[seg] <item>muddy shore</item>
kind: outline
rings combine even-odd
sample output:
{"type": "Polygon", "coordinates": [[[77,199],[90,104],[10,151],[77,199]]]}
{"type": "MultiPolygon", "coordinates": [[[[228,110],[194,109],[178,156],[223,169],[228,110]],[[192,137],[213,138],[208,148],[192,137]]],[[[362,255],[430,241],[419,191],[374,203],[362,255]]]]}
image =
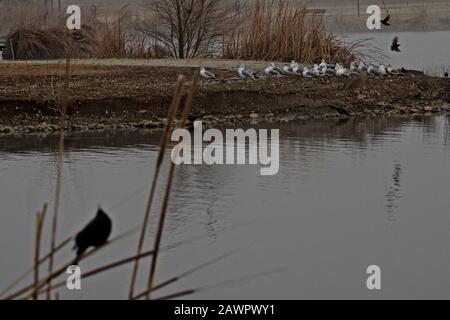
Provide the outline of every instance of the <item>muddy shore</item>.
{"type": "MultiPolygon", "coordinates": [[[[198,93],[194,101],[194,112],[204,114],[203,121],[210,125],[233,127],[248,122],[286,122],[300,119],[345,117],[335,112],[335,107],[343,108],[354,117],[374,117],[432,113],[450,110],[450,79],[434,78],[412,71],[401,74],[382,77],[354,76],[347,78],[324,77],[309,79],[298,77],[279,77],[254,81],[238,79],[235,69],[236,61],[218,61],[213,64],[200,61],[190,61],[190,66],[207,65],[217,76],[217,80],[202,80],[199,85],[198,93]]],[[[158,128],[163,126],[178,74],[183,73],[189,80],[194,69],[186,64],[159,66],[154,61],[139,65],[132,63],[109,63],[75,61],[72,67],[72,77],[68,88],[69,110],[69,130],[77,131],[105,129],[158,128]]],[[[39,132],[52,132],[58,130],[59,105],[63,94],[64,62],[0,63],[0,134],[39,132]]],[[[261,62],[247,62],[251,68],[261,68],[261,62]]]]}

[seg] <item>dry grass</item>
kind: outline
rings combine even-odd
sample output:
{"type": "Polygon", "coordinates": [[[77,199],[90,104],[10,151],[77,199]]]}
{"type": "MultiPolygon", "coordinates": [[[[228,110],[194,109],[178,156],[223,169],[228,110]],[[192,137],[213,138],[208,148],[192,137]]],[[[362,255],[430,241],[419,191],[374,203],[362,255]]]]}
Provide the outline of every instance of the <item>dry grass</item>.
{"type": "MultiPolygon", "coordinates": [[[[324,58],[331,61],[349,62],[355,53],[355,47],[340,41],[332,34],[326,31],[322,16],[309,13],[306,5],[293,5],[287,0],[256,0],[243,3],[242,6],[230,7],[228,11],[231,21],[218,23],[223,37],[209,43],[207,48],[200,50],[199,56],[223,56],[221,58],[287,61],[294,59],[307,63],[324,58]]],[[[143,32],[141,15],[145,13],[133,14],[127,5],[107,16],[101,16],[96,13],[82,11],[84,25],[79,33],[71,36],[64,28],[63,17],[58,14],[50,17],[42,13],[32,20],[22,17],[27,11],[16,9],[10,12],[16,19],[9,19],[9,36],[7,43],[11,37],[17,60],[63,58],[64,43],[69,40],[74,49],[73,58],[162,58],[175,55],[165,48],[160,38],[150,32],[143,32]]],[[[13,58],[10,48],[6,48],[5,59],[13,58]]],[[[171,43],[176,40],[173,34],[171,39],[167,40],[171,43]]],[[[153,16],[147,19],[157,19],[153,16]]]]}
{"type": "Polygon", "coordinates": [[[72,48],[74,57],[86,58],[94,55],[97,51],[95,38],[91,28],[86,27],[81,30],[74,33],[69,33],[63,28],[45,28],[33,25],[29,25],[24,27],[20,27],[8,35],[4,55],[5,59],[31,60],[46,59],[60,59],[65,57],[65,49],[66,43],[70,43],[72,48]]]}
{"type": "Polygon", "coordinates": [[[36,214],[36,228],[35,249],[35,253],[34,276],[34,290],[32,296],[34,300],[38,300],[38,288],[39,282],[40,252],[42,232],[43,227],[47,210],[47,204],[45,203],[42,210],[36,214]]]}
{"type": "Polygon", "coordinates": [[[111,16],[107,16],[102,19],[93,20],[92,23],[96,29],[96,49],[95,58],[158,58],[167,56],[164,52],[159,49],[155,42],[136,29],[138,23],[137,18],[130,13],[127,5],[114,12],[111,16]]]}
{"type": "Polygon", "coordinates": [[[56,12],[50,13],[31,3],[24,3],[12,7],[8,7],[0,13],[0,34],[7,34],[6,45],[4,53],[4,59],[30,60],[45,59],[60,59],[65,57],[65,45],[68,41],[72,49],[72,58],[146,58],[163,57],[163,52],[152,42],[135,28],[136,17],[131,14],[127,5],[118,9],[108,16],[98,16],[96,11],[82,9],[83,25],[81,30],[68,31],[65,26],[66,16],[62,13],[56,12]],[[34,12],[31,20],[29,12],[34,12]]]}
{"type": "MultiPolygon", "coordinates": [[[[175,159],[171,163],[167,179],[164,197],[159,219],[158,227],[154,244],[154,253],[151,264],[147,286],[147,290],[146,299],[150,299],[156,272],[157,261],[160,249],[161,240],[168,206],[175,168],[175,159]]],[[[192,107],[192,102],[195,95],[199,74],[199,70],[195,70],[191,83],[191,87],[184,106],[179,127],[184,128],[192,107]]],[[[185,78],[180,75],[178,83],[184,85],[185,78]]],[[[180,102],[180,97],[177,97],[175,102],[178,106],[180,102]]]]}
{"type": "MultiPolygon", "coordinates": [[[[66,65],[65,70],[64,89],[62,93],[60,108],[60,126],[57,161],[57,169],[54,206],[52,221],[50,252],[48,273],[52,275],[54,261],[53,252],[55,252],[58,221],[60,202],[60,197],[62,185],[61,181],[63,172],[64,154],[65,133],[66,119],[68,100],[68,89],[71,76],[71,65],[70,55],[71,49],[68,42],[65,45],[66,65]]],[[[49,281],[47,291],[47,299],[50,299],[51,295],[51,281],[49,281]]]]}
{"type": "Polygon", "coordinates": [[[353,47],[337,40],[335,36],[325,30],[321,15],[309,14],[306,5],[292,7],[287,0],[258,0],[243,8],[237,26],[230,35],[224,38],[223,54],[225,58],[242,59],[285,61],[295,60],[308,63],[324,58],[330,61],[350,62],[354,58],[353,47]]]}
{"type": "MultiPolygon", "coordinates": [[[[166,148],[169,142],[173,124],[180,103],[181,95],[185,81],[184,77],[178,79],[177,85],[172,103],[169,109],[168,119],[160,146],[160,150],[159,152],[155,170],[151,185],[143,220],[141,232],[137,248],[137,255],[139,255],[142,251],[152,205],[156,189],[156,185],[164,158],[166,148]]],[[[140,261],[138,258],[134,264],[130,286],[129,295],[130,300],[134,295],[134,289],[140,261]]]]}

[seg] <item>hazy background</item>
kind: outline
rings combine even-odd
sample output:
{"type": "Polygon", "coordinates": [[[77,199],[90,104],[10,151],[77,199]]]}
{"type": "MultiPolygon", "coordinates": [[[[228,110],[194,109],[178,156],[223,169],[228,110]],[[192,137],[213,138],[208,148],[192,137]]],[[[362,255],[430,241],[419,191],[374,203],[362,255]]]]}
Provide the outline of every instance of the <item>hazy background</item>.
{"type": "MultiPolygon", "coordinates": [[[[384,16],[389,11],[391,18],[392,25],[389,27],[389,31],[417,31],[440,30],[448,30],[450,26],[450,0],[431,0],[427,1],[401,0],[324,0],[306,1],[292,0],[293,5],[305,3],[312,8],[318,8],[326,10],[324,15],[327,25],[331,31],[344,32],[367,31],[365,24],[367,17],[366,10],[368,6],[374,4],[379,5],[382,10],[384,16]],[[359,18],[358,15],[358,1],[359,3],[359,18]]],[[[53,10],[58,10],[59,4],[63,10],[70,4],[77,4],[86,9],[95,10],[99,16],[106,16],[111,15],[118,9],[124,6],[128,5],[129,9],[136,14],[146,14],[145,3],[150,0],[0,0],[0,11],[9,5],[19,5],[29,3],[33,3],[38,4],[43,7],[48,7],[50,12],[53,5],[53,10]]],[[[238,1],[244,2],[248,2],[253,0],[227,0],[231,3],[238,1]]],[[[2,33],[2,24],[0,20],[0,36],[2,33]]],[[[33,11],[28,14],[32,15],[33,11]]]]}

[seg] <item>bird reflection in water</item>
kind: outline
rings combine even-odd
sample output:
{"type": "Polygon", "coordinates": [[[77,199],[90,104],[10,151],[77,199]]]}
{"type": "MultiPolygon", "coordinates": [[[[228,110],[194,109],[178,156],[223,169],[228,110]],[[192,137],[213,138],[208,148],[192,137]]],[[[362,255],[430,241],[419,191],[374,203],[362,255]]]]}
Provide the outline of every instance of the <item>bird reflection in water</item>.
{"type": "Polygon", "coordinates": [[[394,162],[394,172],[392,176],[392,180],[391,183],[387,189],[385,196],[386,201],[385,205],[386,213],[388,221],[396,221],[395,212],[398,206],[397,202],[401,197],[401,185],[400,180],[402,172],[402,165],[398,162],[394,162]]]}

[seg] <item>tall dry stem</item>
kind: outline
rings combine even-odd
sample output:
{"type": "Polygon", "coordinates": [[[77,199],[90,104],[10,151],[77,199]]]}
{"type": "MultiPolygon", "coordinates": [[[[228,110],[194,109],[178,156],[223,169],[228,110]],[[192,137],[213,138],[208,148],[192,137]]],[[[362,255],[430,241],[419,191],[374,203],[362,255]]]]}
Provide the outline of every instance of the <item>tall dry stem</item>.
{"type": "Polygon", "coordinates": [[[47,210],[47,203],[45,203],[41,211],[36,213],[36,229],[35,246],[34,269],[34,281],[35,287],[32,296],[33,300],[37,300],[39,295],[38,292],[39,279],[40,253],[41,240],[42,236],[42,231],[44,223],[47,210]]]}
{"type": "MultiPolygon", "coordinates": [[[[137,255],[141,254],[144,243],[147,228],[157,183],[161,168],[164,158],[166,147],[169,142],[171,132],[174,120],[180,103],[182,91],[185,83],[185,79],[184,76],[180,76],[178,80],[171,106],[170,107],[165,130],[160,144],[160,148],[156,164],[156,166],[146,207],[137,249],[137,255]]],[[[132,274],[129,293],[129,299],[133,299],[134,291],[140,260],[138,258],[134,264],[132,274]]]]}
{"type": "MultiPolygon", "coordinates": [[[[156,267],[159,254],[161,240],[170,196],[171,189],[175,168],[175,163],[173,160],[171,163],[166,185],[164,197],[159,219],[158,227],[154,244],[154,254],[151,263],[147,287],[147,293],[145,297],[147,300],[150,299],[154,280],[156,271],[156,267]]],[[[180,128],[184,128],[186,122],[188,118],[189,113],[191,112],[192,102],[195,95],[199,74],[199,70],[195,70],[192,81],[190,90],[184,106],[180,123],[180,128]]]]}
{"type": "MultiPolygon", "coordinates": [[[[56,244],[57,231],[59,210],[60,206],[61,184],[62,175],[63,171],[64,149],[65,126],[68,101],[68,90],[70,78],[71,63],[70,52],[70,47],[67,41],[66,48],[66,64],[64,86],[62,94],[61,106],[60,123],[60,127],[58,148],[57,163],[57,169],[55,193],[51,233],[51,239],[48,274],[53,274],[54,255],[56,244]]],[[[51,299],[51,280],[48,282],[47,299],[51,299]]]]}

